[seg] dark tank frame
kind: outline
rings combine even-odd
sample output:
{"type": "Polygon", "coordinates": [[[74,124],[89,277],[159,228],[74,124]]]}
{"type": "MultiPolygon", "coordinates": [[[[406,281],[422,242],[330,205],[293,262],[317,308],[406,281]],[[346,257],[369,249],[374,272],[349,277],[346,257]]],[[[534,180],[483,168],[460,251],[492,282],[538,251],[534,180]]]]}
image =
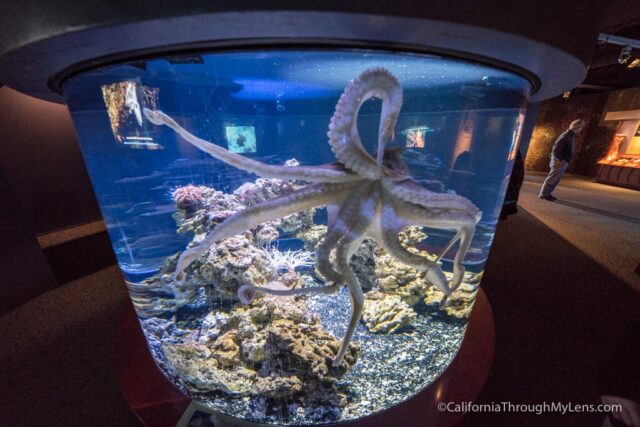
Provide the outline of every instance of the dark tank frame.
{"type": "Polygon", "coordinates": [[[143,0],[134,3],[121,1],[105,3],[94,1],[77,4],[68,0],[53,2],[32,0],[25,2],[11,1],[0,20],[5,35],[0,41],[0,81],[18,91],[55,102],[62,102],[61,86],[66,78],[79,72],[100,66],[170,53],[206,50],[210,51],[246,48],[300,47],[367,48],[437,54],[463,58],[514,71],[528,78],[534,86],[532,101],[542,100],[556,95],[579,84],[586,74],[586,65],[595,46],[598,19],[606,12],[606,5],[600,4],[575,11],[573,2],[565,0],[549,5],[544,2],[507,3],[492,0],[478,4],[472,1],[451,3],[444,0],[430,2],[428,9],[418,0],[405,1],[391,8],[387,5],[364,1],[343,2],[330,0],[309,2],[240,0],[210,2],[195,0],[166,4],[143,0]],[[593,47],[584,40],[594,40],[593,47]]]}

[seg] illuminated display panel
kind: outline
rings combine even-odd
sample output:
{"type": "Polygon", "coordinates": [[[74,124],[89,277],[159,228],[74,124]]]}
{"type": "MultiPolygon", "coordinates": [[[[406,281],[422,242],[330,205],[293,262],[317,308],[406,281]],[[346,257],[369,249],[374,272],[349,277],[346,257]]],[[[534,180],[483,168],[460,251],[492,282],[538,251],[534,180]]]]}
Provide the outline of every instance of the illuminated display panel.
{"type": "Polygon", "coordinates": [[[626,153],[624,154],[631,155],[640,155],[640,126],[636,131],[634,136],[631,140],[626,153]]]}
{"type": "Polygon", "coordinates": [[[257,152],[255,127],[251,126],[225,126],[225,134],[229,151],[236,153],[252,153],[257,152]]]}
{"type": "Polygon", "coordinates": [[[134,149],[142,149],[155,150],[164,148],[154,140],[153,132],[149,127],[149,123],[143,120],[142,108],[156,109],[158,104],[159,89],[143,85],[133,80],[129,80],[116,83],[102,85],[101,90],[114,138],[118,143],[134,149]]]}

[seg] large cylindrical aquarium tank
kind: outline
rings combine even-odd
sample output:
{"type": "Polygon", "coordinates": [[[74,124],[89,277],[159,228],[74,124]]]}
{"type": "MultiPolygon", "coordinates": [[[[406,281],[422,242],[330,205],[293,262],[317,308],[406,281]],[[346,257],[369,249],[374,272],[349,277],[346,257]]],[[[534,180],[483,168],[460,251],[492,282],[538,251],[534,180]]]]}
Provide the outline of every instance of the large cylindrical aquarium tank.
{"type": "Polygon", "coordinates": [[[426,389],[434,399],[423,412],[435,413],[433,401],[453,399],[439,382],[450,374],[462,385],[475,376],[455,369],[467,327],[474,331],[474,300],[487,305],[479,289],[519,144],[528,103],[555,96],[581,83],[593,47],[583,41],[594,39],[605,4],[577,10],[570,1],[512,3],[459,1],[401,2],[393,6],[365,1],[290,2],[286,1],[185,2],[161,4],[145,0],[136,5],[114,6],[92,1],[63,6],[41,2],[37,21],[18,3],[0,21],[8,36],[0,42],[0,82],[43,99],[67,103],[110,237],[153,361],[172,385],[233,424],[319,425],[360,420],[399,405],[426,389]]]}
{"type": "Polygon", "coordinates": [[[356,419],[401,403],[429,385],[447,369],[460,346],[491,245],[516,152],[531,84],[526,78],[500,68],[434,55],[351,49],[260,49],[157,57],[93,70],[68,79],[63,89],[117,258],[156,364],[177,387],[214,410],[255,422],[285,424],[318,424],[356,419]]]}

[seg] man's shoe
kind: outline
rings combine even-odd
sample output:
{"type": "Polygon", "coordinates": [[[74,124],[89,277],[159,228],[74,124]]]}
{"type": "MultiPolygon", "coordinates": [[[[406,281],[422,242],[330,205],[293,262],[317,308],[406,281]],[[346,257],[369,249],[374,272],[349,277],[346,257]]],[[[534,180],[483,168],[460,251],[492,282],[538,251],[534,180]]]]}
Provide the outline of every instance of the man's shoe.
{"type": "Polygon", "coordinates": [[[549,201],[553,201],[557,200],[557,198],[549,194],[550,195],[540,195],[539,198],[542,199],[549,201]]]}

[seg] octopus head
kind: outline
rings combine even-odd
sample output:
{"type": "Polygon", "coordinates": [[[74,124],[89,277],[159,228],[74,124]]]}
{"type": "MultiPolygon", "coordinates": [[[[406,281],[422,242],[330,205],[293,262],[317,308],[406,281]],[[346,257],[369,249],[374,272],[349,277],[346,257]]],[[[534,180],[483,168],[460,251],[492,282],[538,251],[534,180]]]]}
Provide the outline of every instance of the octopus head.
{"type": "Polygon", "coordinates": [[[397,147],[395,148],[387,148],[384,150],[382,162],[387,171],[391,173],[394,177],[407,177],[411,174],[403,159],[402,158],[403,152],[402,148],[397,147]]]}

